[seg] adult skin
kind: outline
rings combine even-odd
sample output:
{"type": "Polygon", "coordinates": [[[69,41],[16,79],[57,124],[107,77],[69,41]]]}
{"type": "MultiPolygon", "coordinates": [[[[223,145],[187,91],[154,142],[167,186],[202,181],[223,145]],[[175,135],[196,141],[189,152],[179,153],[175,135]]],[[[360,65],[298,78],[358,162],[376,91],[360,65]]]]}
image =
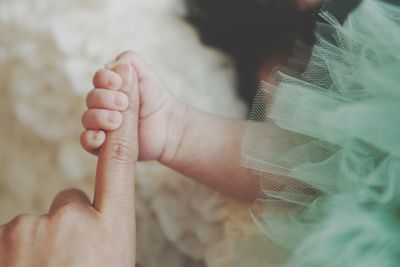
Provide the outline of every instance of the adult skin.
{"type": "Polygon", "coordinates": [[[118,65],[114,71],[120,75],[123,81],[120,91],[126,94],[129,99],[129,108],[122,112],[123,122],[122,126],[116,131],[107,133],[104,145],[99,152],[95,188],[95,194],[93,204],[83,192],[75,189],[62,192],[56,196],[47,214],[39,216],[29,215],[19,215],[7,224],[0,227],[0,267],[57,267],[93,266],[100,267],[105,266],[131,267],[135,266],[136,255],[135,208],[135,168],[138,156],[137,126],[138,122],[138,83],[133,69],[128,65],[118,65]]]}

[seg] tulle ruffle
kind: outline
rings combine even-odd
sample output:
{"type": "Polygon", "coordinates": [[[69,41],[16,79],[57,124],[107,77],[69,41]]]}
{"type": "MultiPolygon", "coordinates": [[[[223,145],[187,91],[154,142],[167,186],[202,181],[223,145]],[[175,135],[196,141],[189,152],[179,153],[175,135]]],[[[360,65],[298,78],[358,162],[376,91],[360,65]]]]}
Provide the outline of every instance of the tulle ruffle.
{"type": "Polygon", "coordinates": [[[301,73],[282,67],[278,68],[269,82],[263,82],[258,93],[243,144],[243,158],[245,166],[253,169],[261,174],[263,191],[255,206],[253,214],[260,230],[270,239],[288,253],[285,266],[307,267],[334,266],[400,266],[400,96],[400,2],[392,1],[364,0],[342,25],[337,18],[343,11],[340,1],[331,1],[320,14],[327,24],[321,23],[317,31],[318,43],[313,49],[311,59],[305,72],[301,73]]]}

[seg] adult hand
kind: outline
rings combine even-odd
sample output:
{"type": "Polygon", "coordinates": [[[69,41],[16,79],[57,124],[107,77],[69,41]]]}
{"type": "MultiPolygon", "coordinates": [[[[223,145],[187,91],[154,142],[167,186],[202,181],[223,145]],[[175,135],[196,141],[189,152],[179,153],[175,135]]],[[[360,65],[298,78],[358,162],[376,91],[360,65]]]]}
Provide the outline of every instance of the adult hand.
{"type": "Polygon", "coordinates": [[[68,190],[58,194],[51,205],[48,214],[40,216],[22,215],[17,217],[7,224],[0,227],[0,267],[58,267],[69,266],[100,267],[104,266],[133,267],[136,259],[134,189],[134,175],[138,154],[138,146],[137,131],[139,102],[136,73],[129,65],[119,65],[114,70],[122,77],[123,85],[121,91],[127,94],[130,101],[129,108],[122,113],[124,122],[118,130],[108,133],[104,144],[99,153],[95,189],[95,195],[93,204],[84,193],[78,190],[68,190]]]}

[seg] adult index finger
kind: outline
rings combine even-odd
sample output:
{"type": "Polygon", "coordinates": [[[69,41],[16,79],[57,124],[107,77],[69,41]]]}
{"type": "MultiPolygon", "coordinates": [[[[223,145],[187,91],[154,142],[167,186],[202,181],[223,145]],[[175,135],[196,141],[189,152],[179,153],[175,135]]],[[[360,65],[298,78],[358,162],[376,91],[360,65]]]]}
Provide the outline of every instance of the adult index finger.
{"type": "Polygon", "coordinates": [[[112,132],[108,132],[105,141],[99,152],[96,179],[94,203],[94,208],[104,215],[109,215],[119,219],[134,216],[134,209],[135,169],[138,157],[138,117],[139,107],[138,82],[136,74],[132,67],[128,64],[116,65],[113,70],[121,76],[123,83],[120,91],[126,94],[129,100],[129,106],[122,114],[123,118],[123,122],[120,128],[112,132]]]}

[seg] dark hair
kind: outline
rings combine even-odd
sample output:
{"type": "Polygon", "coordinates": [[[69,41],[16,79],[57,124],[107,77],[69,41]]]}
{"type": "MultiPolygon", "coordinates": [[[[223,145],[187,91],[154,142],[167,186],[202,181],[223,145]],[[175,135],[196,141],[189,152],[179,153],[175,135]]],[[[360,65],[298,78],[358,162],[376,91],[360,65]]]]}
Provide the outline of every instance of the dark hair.
{"type": "Polygon", "coordinates": [[[233,58],[238,75],[238,92],[241,98],[250,106],[253,101],[257,86],[259,70],[263,64],[274,56],[279,56],[285,58],[290,55],[297,41],[311,45],[315,42],[314,32],[316,17],[311,10],[303,11],[298,8],[295,0],[185,0],[188,10],[187,20],[198,29],[203,43],[216,48],[226,53],[233,58]]]}

